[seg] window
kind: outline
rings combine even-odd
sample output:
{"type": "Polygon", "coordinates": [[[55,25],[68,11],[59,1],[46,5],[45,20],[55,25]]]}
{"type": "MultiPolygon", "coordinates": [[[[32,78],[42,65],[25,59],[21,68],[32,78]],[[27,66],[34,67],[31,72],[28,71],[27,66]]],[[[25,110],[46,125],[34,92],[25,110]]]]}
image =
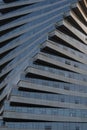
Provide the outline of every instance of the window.
{"type": "Polygon", "coordinates": [[[71,52],[72,54],[76,54],[75,53],[72,49],[71,52]]]}
{"type": "Polygon", "coordinates": [[[77,127],[76,125],[76,130],[80,130],[78,125],[77,127]]]}
{"type": "Polygon", "coordinates": [[[86,78],[83,78],[83,81],[86,81],[86,78]]]}
{"type": "Polygon", "coordinates": [[[51,130],[51,126],[45,126],[45,130],[51,130]]]}
{"type": "Polygon", "coordinates": [[[70,90],[69,86],[64,86],[65,91],[66,90],[70,90]]]}
{"type": "Polygon", "coordinates": [[[45,70],[48,71],[48,67],[44,67],[45,70]]]}
{"type": "Polygon", "coordinates": [[[65,64],[70,65],[71,65],[70,61],[65,61],[65,64]]]}
{"type": "Polygon", "coordinates": [[[61,102],[64,102],[64,98],[61,98],[61,102]]]}
{"type": "Polygon", "coordinates": [[[79,101],[77,100],[75,100],[75,104],[79,104],[79,101]]]}
{"type": "Polygon", "coordinates": [[[63,49],[67,51],[69,49],[67,47],[63,46],[63,49]]]}
{"type": "Polygon", "coordinates": [[[81,55],[78,56],[81,58],[83,58],[83,56],[81,55]]]}
{"type": "Polygon", "coordinates": [[[78,68],[78,65],[76,64],[74,64],[74,67],[78,68]]]}

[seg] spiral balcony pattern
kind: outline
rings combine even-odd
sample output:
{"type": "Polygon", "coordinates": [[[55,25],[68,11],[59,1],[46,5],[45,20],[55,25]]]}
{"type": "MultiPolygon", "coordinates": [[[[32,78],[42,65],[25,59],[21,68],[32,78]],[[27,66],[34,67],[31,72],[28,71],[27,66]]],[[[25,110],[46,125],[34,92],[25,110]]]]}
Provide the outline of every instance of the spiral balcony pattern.
{"type": "Polygon", "coordinates": [[[0,130],[86,130],[87,126],[87,1],[85,0],[35,0],[0,0],[0,130]]]}

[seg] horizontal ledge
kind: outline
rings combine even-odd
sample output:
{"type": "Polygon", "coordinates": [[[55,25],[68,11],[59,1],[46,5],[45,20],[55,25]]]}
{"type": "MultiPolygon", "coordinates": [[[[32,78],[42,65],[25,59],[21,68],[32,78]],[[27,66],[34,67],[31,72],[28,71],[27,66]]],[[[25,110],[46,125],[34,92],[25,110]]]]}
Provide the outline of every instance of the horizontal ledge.
{"type": "Polygon", "coordinates": [[[82,93],[77,91],[78,92],[70,90],[66,90],[62,89],[49,86],[43,85],[32,83],[30,83],[26,81],[21,80],[20,82],[19,80],[18,87],[20,89],[28,89],[26,90],[30,89],[28,90],[32,89],[35,90],[48,92],[51,93],[56,93],[54,94],[58,93],[59,94],[70,95],[83,97],[87,97],[87,94],[86,93],[82,93]]]}
{"type": "Polygon", "coordinates": [[[66,42],[68,42],[66,43],[72,46],[82,52],[86,54],[87,54],[87,46],[83,44],[79,41],[75,39],[70,36],[69,36],[62,32],[58,30],[55,30],[49,33],[49,37],[57,36],[58,37],[66,42]],[[79,45],[79,46],[78,47],[78,45],[79,45]]]}
{"type": "MultiPolygon", "coordinates": [[[[75,60],[76,61],[83,62],[81,63],[87,64],[86,60],[82,57],[81,59],[80,57],[75,54],[77,53],[73,54],[72,52],[68,51],[68,49],[66,50],[62,47],[61,47],[57,44],[56,46],[56,43],[49,41],[48,40],[45,44],[44,42],[41,49],[45,49],[46,47],[56,51],[57,52],[63,54],[68,57],[75,60]]],[[[76,48],[77,48],[77,47],[76,46],[76,48]]],[[[79,48],[78,47],[78,49],[79,49],[79,48]]]]}
{"type": "Polygon", "coordinates": [[[71,17],[78,25],[80,30],[80,27],[84,32],[85,33],[87,34],[87,28],[85,24],[82,24],[85,22],[81,22],[81,19],[80,21],[77,15],[77,14],[72,11],[65,13],[64,16],[66,18],[71,17]]]}
{"type": "MultiPolygon", "coordinates": [[[[87,39],[87,36],[83,33],[81,32],[71,24],[68,20],[64,19],[64,20],[56,23],[57,28],[61,27],[60,28],[62,27],[60,26],[64,26],[65,27],[71,32],[75,35],[86,44],[87,44],[86,37],[87,39]]],[[[86,31],[87,33],[87,30],[86,31]]]]}
{"type": "Polygon", "coordinates": [[[12,95],[10,101],[10,103],[13,103],[11,104],[16,103],[20,104],[24,105],[22,104],[28,105],[32,104],[32,105],[47,106],[59,108],[66,108],[81,109],[87,109],[87,106],[82,104],[69,103],[65,102],[56,101],[52,100],[54,101],[50,100],[42,99],[36,98],[38,99],[35,98],[23,97],[15,95],[16,96],[12,95]]]}
{"type": "Polygon", "coordinates": [[[12,119],[17,121],[18,120],[23,120],[27,121],[30,120],[43,121],[47,121],[56,122],[54,121],[63,122],[85,122],[83,123],[87,122],[87,118],[72,117],[57,116],[51,116],[47,115],[49,116],[45,115],[41,115],[33,114],[23,113],[15,112],[5,111],[3,115],[3,117],[6,121],[7,118],[7,120],[12,119]]]}
{"type": "MultiPolygon", "coordinates": [[[[34,62],[35,61],[39,60],[44,62],[47,63],[48,63],[54,66],[63,68],[69,70],[73,71],[74,72],[80,73],[84,75],[87,75],[87,74],[86,70],[80,69],[82,68],[77,68],[71,65],[67,65],[67,64],[57,60],[56,58],[54,61],[54,59],[48,56],[41,53],[37,54],[34,58],[34,62]]],[[[75,56],[72,56],[78,59],[77,60],[77,61],[81,61],[81,62],[83,61],[79,60],[79,58],[75,56]]],[[[60,50],[59,48],[59,53],[61,51],[62,54],[63,53],[65,52],[63,50],[62,52],[61,49],[60,50]]],[[[69,53],[66,51],[67,52],[66,55],[69,53]]],[[[72,58],[72,57],[71,56],[71,58],[72,58]]],[[[83,60],[83,59],[82,58],[82,60],[83,60]]]]}
{"type": "Polygon", "coordinates": [[[28,73],[32,74],[37,75],[50,79],[48,78],[58,80],[71,83],[76,84],[87,86],[87,82],[83,81],[70,78],[66,77],[61,75],[61,76],[57,74],[55,74],[51,72],[47,71],[49,72],[42,70],[40,70],[36,68],[30,67],[29,67],[25,70],[27,75],[28,73]]]}

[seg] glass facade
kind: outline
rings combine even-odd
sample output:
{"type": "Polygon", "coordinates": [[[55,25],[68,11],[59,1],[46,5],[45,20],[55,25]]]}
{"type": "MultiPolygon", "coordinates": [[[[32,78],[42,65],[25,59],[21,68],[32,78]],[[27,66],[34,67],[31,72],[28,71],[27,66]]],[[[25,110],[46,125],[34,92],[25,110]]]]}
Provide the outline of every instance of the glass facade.
{"type": "Polygon", "coordinates": [[[1,24],[0,33],[0,40],[1,44],[0,53],[1,58],[0,63],[0,104],[0,130],[38,130],[86,130],[87,126],[87,34],[87,29],[86,24],[87,16],[86,12],[87,6],[87,2],[84,0],[34,0],[17,0],[19,1],[11,0],[2,0],[0,3],[0,26],[1,24]]]}

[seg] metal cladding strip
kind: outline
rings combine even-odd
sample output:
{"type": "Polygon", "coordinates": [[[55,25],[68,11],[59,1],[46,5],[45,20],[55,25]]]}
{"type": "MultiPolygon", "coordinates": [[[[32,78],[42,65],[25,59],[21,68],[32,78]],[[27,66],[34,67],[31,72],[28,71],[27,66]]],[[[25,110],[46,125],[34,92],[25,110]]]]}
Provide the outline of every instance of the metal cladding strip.
{"type": "MultiPolygon", "coordinates": [[[[0,52],[3,53],[3,52],[9,50],[7,49],[11,49],[19,45],[23,43],[21,40],[20,42],[21,37],[17,37],[19,38],[14,38],[16,39],[11,42],[8,42],[10,43],[2,47],[0,52]],[[11,44],[11,45],[10,46],[10,44],[11,44]],[[21,42],[22,42],[22,43],[21,43],[21,42]]],[[[34,25],[33,27],[29,27],[33,29],[34,27],[35,26],[36,27],[40,24],[43,24],[41,23],[34,25]]],[[[53,16],[55,17],[48,19],[50,20],[45,20],[47,21],[52,20],[52,19],[57,17],[58,16],[53,16]]],[[[24,31],[23,29],[23,32],[19,32],[22,34],[24,31]]],[[[62,13],[60,15],[58,14],[59,17],[62,13]]],[[[27,29],[24,30],[27,31],[27,29]]],[[[18,34],[19,33],[15,34],[18,35],[18,34]]],[[[28,31],[30,30],[29,28],[28,31]]],[[[46,15],[47,15],[47,14],[46,13],[46,15]]],[[[10,34],[11,34],[11,33],[10,32],[10,34]]],[[[3,40],[3,39],[2,38],[2,40],[3,40]]],[[[23,39],[23,41],[24,41],[24,40],[23,39]]]]}
{"type": "MultiPolygon", "coordinates": [[[[8,50],[16,47],[15,46],[17,47],[19,43],[19,45],[20,45],[24,43],[24,44],[31,38],[35,36],[34,34],[33,36],[29,37],[25,38],[27,39],[21,40],[19,41],[18,39],[19,42],[17,44],[17,41],[14,41],[3,47],[2,47],[0,51],[2,52],[0,53],[3,53],[8,50]],[[15,44],[15,42],[16,42],[16,43],[15,44]]],[[[6,57],[8,56],[5,56],[4,56],[1,62],[2,65],[3,61],[2,63],[3,59],[5,59],[6,58],[7,61],[7,58],[6,57]]],[[[14,52],[13,51],[15,52],[12,54],[16,55],[14,53],[16,52],[15,49],[10,53],[14,52]]],[[[21,47],[19,46],[16,50],[21,47]]],[[[37,34],[40,32],[36,33],[37,34]]],[[[26,48],[26,45],[25,46],[26,48]]],[[[8,53],[8,55],[9,55],[9,54],[8,53]]],[[[12,59],[12,56],[11,57],[12,59]]]]}
{"type": "Polygon", "coordinates": [[[45,1],[43,0],[27,0],[23,1],[18,1],[10,3],[7,4],[3,3],[0,5],[0,9],[4,9],[8,8],[12,7],[10,8],[20,6],[24,5],[22,6],[26,5],[39,2],[41,1],[45,1]]]}
{"type": "MultiPolygon", "coordinates": [[[[69,53],[66,51],[62,49],[60,49],[57,45],[56,47],[54,43],[54,45],[51,45],[50,41],[48,45],[46,45],[46,46],[55,50],[55,47],[58,48],[57,51],[63,54],[73,58],[74,59],[85,64],[87,64],[85,60],[73,54],[70,54],[70,51],[69,53]],[[54,46],[54,49],[53,47],[54,46]]],[[[24,51],[24,49],[20,51],[17,51],[18,47],[17,49],[15,49],[5,56],[4,57],[1,61],[0,65],[1,63],[1,65],[8,61],[9,61],[14,58],[20,54],[24,51]]],[[[74,71],[76,71],[75,69],[74,71]]],[[[86,72],[85,73],[86,75],[86,72]]]]}
{"type": "MultiPolygon", "coordinates": [[[[7,33],[7,34],[1,36],[1,38],[0,38],[0,42],[3,42],[14,37],[16,37],[28,31],[29,29],[26,26],[29,26],[28,25],[23,23],[24,25],[21,26],[21,27],[19,27],[17,29],[15,29],[10,32],[7,33]]],[[[33,17],[35,20],[38,19],[39,16],[40,18],[44,18],[43,16],[47,16],[49,14],[53,13],[53,12],[63,9],[64,7],[60,7],[61,8],[55,9],[55,10],[50,10],[50,11],[46,12],[44,14],[42,13],[42,14],[38,15],[38,17],[36,17],[36,19],[35,19],[35,17],[33,17]]],[[[32,17],[31,19],[29,18],[29,20],[28,19],[26,19],[26,22],[28,20],[28,22],[33,21],[32,17]]],[[[57,2],[56,4],[54,4],[54,7],[55,7],[55,5],[57,5],[59,3],[57,2]]],[[[51,4],[50,6],[52,6],[51,4]]],[[[46,18],[46,19],[49,20],[46,18]]],[[[17,26],[18,26],[18,23],[17,26]]],[[[66,6],[65,6],[66,7],[66,6]]],[[[45,7],[46,8],[46,7],[45,7]]],[[[41,8],[42,9],[42,8],[41,8]]],[[[59,16],[59,15],[58,15],[59,16]]],[[[24,19],[23,20],[24,20],[24,19]]],[[[43,21],[44,21],[44,20],[43,21]]],[[[38,24],[38,23],[37,23],[38,24]]],[[[8,27],[8,26],[7,26],[8,27]]]]}
{"type": "MultiPolygon", "coordinates": [[[[13,32],[15,32],[15,33],[12,35],[15,36],[15,34],[17,35],[21,35],[21,36],[19,36],[18,38],[15,38],[15,40],[12,41],[12,42],[9,42],[10,43],[4,46],[0,49],[0,54],[3,53],[6,51],[10,50],[10,49],[14,48],[22,44],[30,39],[29,38],[34,37],[35,34],[33,36],[32,35],[30,37],[27,36],[26,39],[23,40],[23,39],[21,39],[22,36],[25,35],[26,32],[26,34],[33,30],[32,29],[37,29],[39,27],[43,26],[48,23],[50,22],[49,26],[51,24],[51,22],[54,19],[58,17],[58,15],[55,16],[49,19],[44,21],[42,23],[38,23],[33,26],[32,26],[30,28],[27,28],[28,24],[24,26],[24,27],[26,27],[25,29],[23,29],[23,27],[21,28],[21,30],[19,31],[19,28],[18,28],[19,33],[17,33],[17,29],[16,32],[14,31],[13,32]],[[24,30],[22,31],[22,30],[24,30]],[[16,33],[17,33],[17,34],[16,33]],[[20,39],[20,40],[19,40],[20,39]]],[[[36,32],[37,34],[39,33],[39,29],[38,32],[36,32]]],[[[59,14],[59,16],[63,13],[59,14]]],[[[43,31],[44,29],[42,30],[43,31]]],[[[41,31],[41,30],[40,30],[41,31]]],[[[10,33],[11,34],[11,33],[10,33]]],[[[5,36],[4,37],[5,37],[5,36]]]]}
{"type": "MultiPolygon", "coordinates": [[[[52,10],[49,12],[41,14],[39,14],[36,12],[36,15],[32,14],[34,15],[27,14],[27,15],[20,18],[18,18],[18,19],[6,24],[1,26],[0,31],[1,31],[11,28],[16,27],[16,26],[24,24],[30,22],[39,18],[43,18],[45,16],[50,14],[51,13],[55,12],[55,11],[63,8],[66,7],[68,8],[69,4],[65,5],[63,6],[65,7],[60,7],[57,9],[52,10]],[[30,18],[30,16],[31,16],[31,17],[30,18]]],[[[36,10],[34,11],[40,11],[44,9],[48,9],[46,8],[51,7],[53,6],[50,4],[48,6],[48,4],[45,6],[43,6],[38,9],[36,8],[33,9],[33,11],[36,10]]],[[[52,4],[55,5],[59,3],[60,3],[62,2],[57,2],[52,4]]]]}
{"type": "Polygon", "coordinates": [[[21,9],[16,10],[18,11],[13,11],[13,12],[2,15],[1,14],[0,20],[9,19],[10,18],[19,16],[28,14],[34,11],[35,10],[30,10],[28,9],[30,5],[28,7],[24,7],[21,9]]]}
{"type": "MultiPolygon", "coordinates": [[[[8,13],[8,15],[6,14],[7,15],[2,15],[2,18],[1,16],[0,20],[2,20],[14,17],[22,15],[28,14],[32,12],[39,11],[37,10],[43,9],[47,7],[51,6],[53,5],[47,5],[40,7],[40,5],[37,9],[36,7],[30,9],[26,7],[22,8],[24,9],[20,9],[17,11],[15,11],[11,13],[8,13]]],[[[56,3],[58,3],[62,3],[60,1],[56,3]]],[[[55,3],[53,4],[54,6],[55,4],[55,3]]],[[[64,1],[65,1],[66,0],[64,0],[64,1]]]]}
{"type": "MultiPolygon", "coordinates": [[[[13,75],[16,76],[15,70],[13,70],[12,73],[11,73],[5,78],[6,79],[2,81],[0,85],[0,89],[1,89],[8,84],[9,78],[10,76],[11,81],[13,79],[13,75]]],[[[18,63],[15,65],[15,63],[13,67],[12,65],[13,68],[17,66],[17,65],[21,65],[19,63],[24,61],[25,59],[29,58],[29,55],[32,55],[33,52],[37,50],[35,49],[39,49],[37,47],[35,48],[34,49],[29,52],[31,53],[29,53],[24,57],[20,58],[20,61],[19,60],[19,59],[16,60],[20,62],[16,62],[18,63]]],[[[9,64],[8,67],[4,68],[6,69],[2,71],[5,71],[2,73],[8,73],[8,71],[9,71],[12,69],[9,64]]],[[[26,63],[26,65],[27,65],[27,64],[26,63]]]]}
{"type": "MultiPolygon", "coordinates": [[[[22,46],[23,49],[20,49],[20,47],[16,49],[20,50],[19,49],[21,50],[17,52],[21,54],[17,56],[16,58],[16,55],[15,57],[7,66],[6,65],[2,71],[2,74],[1,72],[0,76],[2,76],[7,73],[12,69],[17,66],[18,63],[19,65],[19,62],[24,61],[22,60],[26,58],[24,57],[28,57],[30,53],[32,52],[30,51],[34,51],[32,50],[29,51],[31,52],[29,53],[28,49],[35,44],[36,41],[38,44],[38,40],[39,40],[45,35],[47,34],[44,34],[44,35],[40,37],[30,44],[29,44],[23,48],[22,46]],[[23,51],[24,52],[27,54],[24,56],[23,55],[23,51]],[[21,56],[22,58],[23,59],[20,58],[21,56]],[[17,61],[17,62],[16,63],[16,61],[17,61]],[[15,63],[15,64],[14,65],[14,63],[15,63]],[[22,53],[21,53],[21,52],[22,52],[22,53]]],[[[45,28],[36,34],[34,35],[37,35],[41,33],[42,33],[48,29],[49,29],[49,27],[53,26],[51,25],[50,25],[46,28],[45,28]]],[[[12,56],[13,56],[15,55],[13,55],[11,56],[12,59],[12,56]]],[[[13,54],[13,52],[11,52],[12,54],[13,54]]],[[[8,60],[8,59],[9,58],[5,59],[8,60]]],[[[38,49],[38,46],[37,47],[38,49]]],[[[33,49],[34,49],[34,48],[33,47],[33,49]]],[[[14,51],[15,53],[15,50],[14,51]]],[[[2,61],[1,60],[1,62],[2,62],[2,61]]]]}
{"type": "MultiPolygon", "coordinates": [[[[29,53],[28,48],[29,47],[33,46],[37,41],[38,44],[38,40],[40,40],[47,34],[42,35],[44,36],[39,37],[39,39],[38,39],[31,44],[30,44],[25,48],[21,51],[27,52],[26,53],[25,57],[22,52],[22,54],[15,58],[6,66],[4,68],[2,71],[2,74],[1,72],[0,76],[2,76],[10,71],[12,71],[10,70],[16,67],[16,66],[23,62],[23,60],[24,60],[28,57],[30,56],[28,55],[32,55],[33,52],[37,50],[36,49],[38,50],[38,46],[35,46],[32,51],[32,48],[29,53]],[[21,59],[21,57],[22,57],[22,58],[21,59]],[[15,63],[15,64],[14,65],[14,63],[15,63]]],[[[5,82],[7,80],[6,84],[8,82],[7,78],[5,81],[2,82],[5,82]]],[[[47,30],[49,27],[48,25],[48,27],[47,30]]],[[[13,75],[13,74],[12,73],[12,75],[13,75]]],[[[8,76],[7,77],[8,79],[8,76]]]]}

